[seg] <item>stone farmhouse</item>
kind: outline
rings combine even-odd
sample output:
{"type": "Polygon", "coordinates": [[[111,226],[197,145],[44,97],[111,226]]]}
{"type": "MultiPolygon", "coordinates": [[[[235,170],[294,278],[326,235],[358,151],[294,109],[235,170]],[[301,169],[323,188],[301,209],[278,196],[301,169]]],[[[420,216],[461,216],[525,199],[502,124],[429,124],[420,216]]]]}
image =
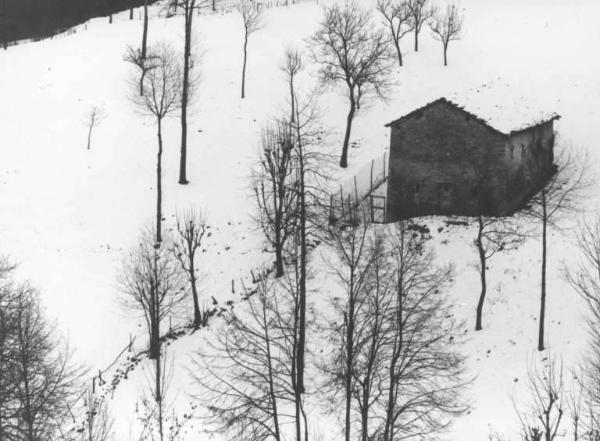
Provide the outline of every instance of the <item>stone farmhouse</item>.
{"type": "Polygon", "coordinates": [[[555,137],[553,124],[560,116],[552,115],[523,128],[501,131],[486,121],[445,98],[440,98],[386,125],[391,131],[385,217],[386,222],[423,215],[498,216],[511,215],[526,203],[541,187],[555,171],[553,148],[555,137]]]}

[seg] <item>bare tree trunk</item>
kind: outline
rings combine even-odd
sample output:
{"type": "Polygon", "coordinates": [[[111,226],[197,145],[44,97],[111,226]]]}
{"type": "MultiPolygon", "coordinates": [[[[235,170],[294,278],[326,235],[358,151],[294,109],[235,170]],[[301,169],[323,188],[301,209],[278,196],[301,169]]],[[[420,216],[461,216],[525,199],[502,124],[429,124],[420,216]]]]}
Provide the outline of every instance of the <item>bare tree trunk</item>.
{"type": "Polygon", "coordinates": [[[129,19],[132,20],[133,20],[134,16],[134,8],[132,4],[130,7],[129,19]]]}
{"type": "Polygon", "coordinates": [[[87,150],[90,150],[91,146],[91,137],[93,128],[93,124],[90,124],[88,133],[87,146],[87,150]]]}
{"type": "Polygon", "coordinates": [[[243,52],[243,63],[242,76],[241,97],[243,100],[245,97],[245,78],[246,74],[247,54],[247,49],[248,37],[247,33],[246,33],[244,41],[243,52]]]}
{"type": "Polygon", "coordinates": [[[155,394],[155,398],[158,410],[158,417],[159,433],[160,441],[163,441],[164,437],[163,424],[163,399],[161,371],[161,364],[160,347],[156,359],[156,381],[155,388],[156,386],[155,394]]]}
{"type": "Polygon", "coordinates": [[[281,441],[279,426],[279,417],[278,413],[277,400],[275,392],[274,383],[273,367],[271,351],[271,340],[269,334],[268,318],[266,312],[267,306],[265,302],[262,307],[263,319],[264,327],[265,347],[267,354],[269,390],[269,393],[271,401],[272,413],[274,429],[274,435],[275,441],[281,441]]]}
{"type": "Polygon", "coordinates": [[[476,323],[475,330],[480,331],[482,328],[482,312],[487,290],[486,273],[486,256],[482,241],[483,229],[484,228],[482,216],[478,216],[478,226],[479,224],[478,235],[476,241],[476,245],[479,253],[480,263],[480,271],[481,287],[481,291],[477,307],[476,316],[476,323]]]}
{"type": "Polygon", "coordinates": [[[418,26],[415,26],[414,35],[414,48],[415,52],[418,52],[419,48],[419,42],[418,37],[419,33],[418,26]]]}
{"type": "Polygon", "coordinates": [[[304,155],[298,109],[296,109],[296,120],[298,159],[299,163],[299,205],[300,211],[299,215],[300,227],[300,250],[299,303],[298,307],[299,311],[298,336],[297,373],[297,384],[298,394],[302,394],[305,390],[304,383],[304,377],[306,334],[306,288],[307,266],[307,235],[306,224],[307,220],[306,205],[305,170],[304,155]]]}
{"type": "Polygon", "coordinates": [[[399,42],[394,41],[395,46],[399,63],[399,66],[402,67],[403,65],[403,58],[399,42]]]}
{"type": "MultiPolygon", "coordinates": [[[[348,321],[346,333],[346,359],[345,388],[345,441],[350,441],[351,429],[351,412],[352,390],[352,382],[354,362],[354,309],[355,307],[353,298],[349,302],[349,310],[346,319],[348,321]]],[[[351,268],[350,281],[350,286],[353,290],[354,282],[354,270],[351,268]]]]}
{"type": "Polygon", "coordinates": [[[185,37],[184,60],[181,111],[181,149],[180,156],[179,183],[183,185],[188,184],[186,173],[187,151],[187,110],[189,94],[189,76],[191,49],[191,38],[193,19],[194,4],[195,0],[189,0],[191,3],[186,3],[187,7],[185,11],[185,37]]]}
{"type": "MultiPolygon", "coordinates": [[[[294,299],[295,303],[294,308],[293,340],[293,346],[291,364],[291,373],[295,404],[295,419],[296,441],[302,441],[301,430],[301,415],[302,411],[301,407],[302,393],[298,386],[298,366],[299,346],[298,342],[299,330],[299,296],[294,299]]],[[[298,268],[295,262],[296,267],[295,270],[297,275],[298,268]]]]}
{"type": "Polygon", "coordinates": [[[353,120],[356,110],[356,102],[353,96],[353,91],[350,100],[351,104],[350,106],[350,110],[347,116],[347,122],[346,129],[343,146],[342,153],[340,161],[340,167],[346,168],[348,162],[347,160],[349,144],[353,120]]]}
{"type": "Polygon", "coordinates": [[[295,121],[295,101],[294,84],[293,79],[294,81],[294,76],[290,74],[290,93],[291,111],[291,115],[290,122],[293,124],[295,121]]]}
{"type": "Polygon", "coordinates": [[[544,339],[545,317],[546,289],[546,276],[547,254],[547,210],[545,196],[545,188],[542,192],[542,208],[543,212],[542,223],[542,268],[541,291],[540,314],[538,344],[538,350],[541,351],[545,349],[544,339]]]}
{"type": "Polygon", "coordinates": [[[141,52],[141,56],[142,60],[145,60],[147,55],[147,45],[148,23],[148,0],[144,0],[144,9],[143,28],[143,32],[141,52]]]}
{"type": "MultiPolygon", "coordinates": [[[[139,92],[140,96],[143,96],[144,94],[144,82],[147,70],[144,66],[141,70],[141,73],[139,83],[139,92]]],[[[145,55],[143,55],[142,62],[143,64],[145,61],[145,55]]]]}
{"type": "MultiPolygon", "coordinates": [[[[275,247],[276,261],[276,270],[275,277],[278,278],[282,276],[283,276],[284,272],[283,259],[283,251],[280,245],[275,247]]],[[[278,228],[275,232],[276,238],[276,242],[280,244],[280,238],[281,234],[278,228]]]]}
{"type": "Polygon", "coordinates": [[[302,159],[300,166],[300,220],[301,251],[300,262],[300,288],[299,315],[298,372],[298,387],[301,394],[305,391],[304,381],[304,368],[305,364],[304,359],[305,355],[306,335],[306,287],[307,265],[307,250],[306,211],[305,190],[304,159],[302,159]]]}
{"type": "Polygon", "coordinates": [[[158,130],[157,134],[158,140],[157,167],[157,201],[156,224],[156,240],[159,245],[162,241],[161,225],[162,219],[162,155],[163,151],[162,136],[162,122],[161,117],[157,119],[158,130]]]}
{"type": "Polygon", "coordinates": [[[216,12],[216,0],[212,0],[212,11],[215,12],[216,12]]]}
{"type": "Polygon", "coordinates": [[[202,323],[202,315],[200,311],[198,293],[197,288],[197,284],[194,266],[194,253],[190,248],[190,267],[189,271],[190,275],[190,280],[192,289],[192,293],[194,308],[194,326],[199,327],[202,323]]]}
{"type": "Polygon", "coordinates": [[[448,65],[447,58],[447,51],[448,45],[446,42],[444,45],[444,66],[446,66],[448,65]]]}

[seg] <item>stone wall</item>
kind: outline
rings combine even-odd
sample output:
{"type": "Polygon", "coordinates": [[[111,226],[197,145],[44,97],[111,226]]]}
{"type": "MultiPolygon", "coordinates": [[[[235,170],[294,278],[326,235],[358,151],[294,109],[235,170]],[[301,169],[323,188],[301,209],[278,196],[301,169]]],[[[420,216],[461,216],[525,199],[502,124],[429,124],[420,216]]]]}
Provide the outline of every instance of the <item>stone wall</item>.
{"type": "Polygon", "coordinates": [[[492,210],[498,199],[497,195],[483,181],[490,179],[482,171],[488,163],[495,161],[504,155],[505,135],[482,123],[473,116],[459,110],[449,104],[441,103],[404,119],[391,129],[388,195],[388,219],[392,221],[401,218],[430,214],[465,215],[475,215],[483,210],[488,211],[492,210]]]}
{"type": "Polygon", "coordinates": [[[444,100],[440,100],[391,124],[389,175],[387,199],[387,221],[393,221],[403,218],[433,214],[474,216],[480,214],[495,216],[511,214],[541,187],[553,169],[553,154],[554,134],[552,121],[509,134],[503,134],[476,117],[444,100]]]}

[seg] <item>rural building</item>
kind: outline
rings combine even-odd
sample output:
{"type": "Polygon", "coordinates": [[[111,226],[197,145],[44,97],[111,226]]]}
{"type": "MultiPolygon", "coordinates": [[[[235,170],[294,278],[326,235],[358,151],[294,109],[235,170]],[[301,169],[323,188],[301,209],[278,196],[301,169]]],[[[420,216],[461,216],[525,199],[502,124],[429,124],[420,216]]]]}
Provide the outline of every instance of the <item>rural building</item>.
{"type": "Polygon", "coordinates": [[[553,115],[521,128],[508,131],[495,128],[490,123],[442,97],[386,125],[391,128],[385,220],[391,222],[399,219],[425,215],[454,215],[473,216],[481,214],[492,216],[501,216],[513,214],[536,193],[556,169],[553,162],[554,132],[553,123],[559,116],[553,115]]]}

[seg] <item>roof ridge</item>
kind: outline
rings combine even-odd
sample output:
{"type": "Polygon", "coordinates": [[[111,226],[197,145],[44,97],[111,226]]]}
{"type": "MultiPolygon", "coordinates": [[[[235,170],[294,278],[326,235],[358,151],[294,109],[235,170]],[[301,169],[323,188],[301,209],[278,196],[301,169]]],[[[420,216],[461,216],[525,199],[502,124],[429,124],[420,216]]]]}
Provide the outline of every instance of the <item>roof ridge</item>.
{"type": "Polygon", "coordinates": [[[441,97],[424,105],[416,109],[385,125],[385,127],[391,127],[404,120],[411,117],[417,113],[422,112],[437,104],[444,103],[466,114],[473,119],[489,129],[504,136],[509,136],[513,133],[523,131],[528,129],[560,118],[560,115],[554,113],[548,118],[542,120],[533,125],[529,125],[526,127],[505,132],[496,128],[487,120],[468,110],[463,106],[445,97],[441,97]]]}

